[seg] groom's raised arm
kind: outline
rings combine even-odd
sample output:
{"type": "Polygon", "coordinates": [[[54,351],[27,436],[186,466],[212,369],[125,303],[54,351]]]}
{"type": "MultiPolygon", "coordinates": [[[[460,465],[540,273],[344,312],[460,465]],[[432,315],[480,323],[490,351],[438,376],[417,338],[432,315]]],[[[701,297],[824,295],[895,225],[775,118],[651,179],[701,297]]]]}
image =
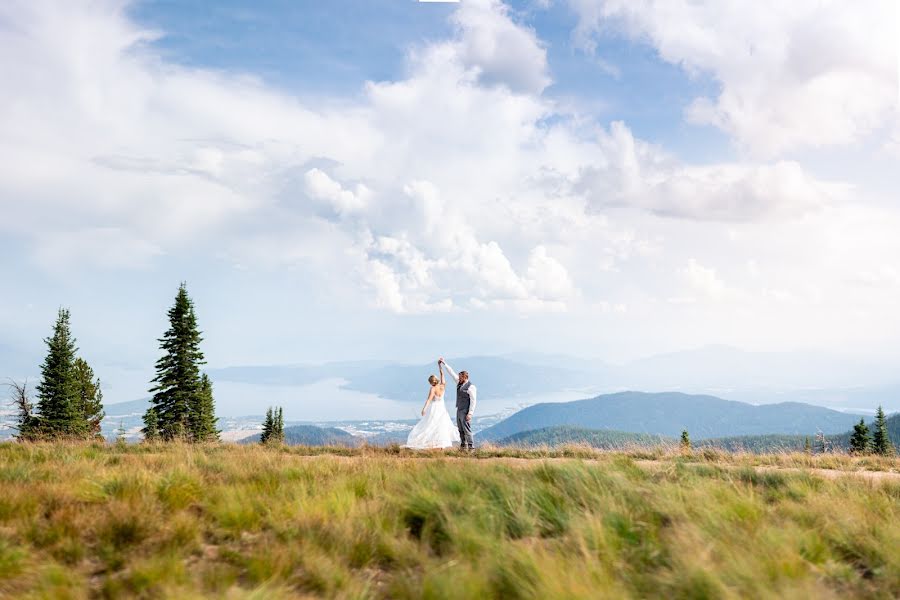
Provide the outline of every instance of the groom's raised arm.
{"type": "Polygon", "coordinates": [[[443,363],[451,377],[457,384],[459,383],[459,379],[457,374],[452,368],[445,360],[443,363]]]}

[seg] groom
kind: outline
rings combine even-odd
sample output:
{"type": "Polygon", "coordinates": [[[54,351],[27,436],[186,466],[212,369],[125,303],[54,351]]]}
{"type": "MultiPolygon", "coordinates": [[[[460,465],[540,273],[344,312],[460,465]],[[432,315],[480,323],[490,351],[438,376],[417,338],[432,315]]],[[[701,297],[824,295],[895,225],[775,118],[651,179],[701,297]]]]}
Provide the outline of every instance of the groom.
{"type": "Polygon", "coordinates": [[[439,358],[439,364],[443,365],[457,384],[457,397],[456,401],[457,417],[457,424],[460,436],[460,450],[472,450],[474,446],[471,423],[476,404],[476,386],[470,382],[468,372],[464,370],[457,375],[450,365],[445,362],[443,358],[439,358]]]}

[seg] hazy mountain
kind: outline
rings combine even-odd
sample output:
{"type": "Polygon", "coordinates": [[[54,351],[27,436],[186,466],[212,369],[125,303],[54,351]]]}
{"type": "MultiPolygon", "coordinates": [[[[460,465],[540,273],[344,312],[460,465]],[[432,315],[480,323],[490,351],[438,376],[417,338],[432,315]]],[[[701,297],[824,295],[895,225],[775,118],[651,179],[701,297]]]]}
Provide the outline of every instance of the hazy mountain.
{"type": "MultiPolygon", "coordinates": [[[[619,449],[631,446],[654,446],[662,444],[678,445],[679,440],[673,437],[631,433],[613,430],[603,430],[566,426],[555,426],[520,432],[496,441],[497,445],[535,446],[544,445],[552,447],[570,443],[587,444],[593,447],[603,449],[619,449]]],[[[769,453],[774,452],[792,452],[804,450],[807,439],[813,447],[816,443],[815,434],[760,434],[722,437],[693,440],[693,448],[716,448],[733,452],[769,453]]],[[[887,418],[888,433],[896,449],[900,450],[900,412],[887,418]]],[[[852,430],[837,434],[826,435],[827,441],[832,448],[847,451],[852,430]]],[[[870,433],[875,424],[869,421],[870,433]]]]}
{"type": "MultiPolygon", "coordinates": [[[[285,443],[289,445],[320,446],[356,446],[361,444],[363,440],[344,431],[334,428],[324,428],[311,425],[296,425],[284,427],[285,443]]],[[[241,444],[259,443],[259,434],[241,440],[241,444]]]]}
{"type": "MultiPolygon", "coordinates": [[[[560,391],[580,388],[591,383],[595,378],[591,373],[558,367],[526,364],[499,357],[469,357],[448,360],[456,370],[468,370],[472,379],[482,394],[489,394],[493,397],[507,397],[560,391]]],[[[423,402],[427,387],[427,379],[430,374],[438,374],[437,363],[421,365],[389,365],[364,373],[348,377],[347,388],[398,400],[423,402]]]]}
{"type": "Polygon", "coordinates": [[[252,366],[237,366],[215,369],[209,369],[205,371],[213,381],[227,381],[265,385],[306,385],[326,379],[336,378],[347,379],[353,377],[358,377],[375,370],[386,367],[392,363],[388,361],[346,361],[312,365],[274,365],[252,366]]]}
{"type": "Polygon", "coordinates": [[[757,406],[710,396],[673,393],[620,392],[580,401],[560,403],[543,403],[528,407],[480,433],[482,440],[499,440],[520,432],[557,425],[566,425],[594,429],[607,429],[676,437],[686,428],[694,439],[713,437],[778,433],[783,434],[814,434],[818,428],[827,433],[838,433],[848,430],[861,416],[799,403],[785,403],[757,406]]]}
{"type": "MultiPolygon", "coordinates": [[[[470,370],[483,398],[503,401],[523,396],[580,390],[585,396],[631,389],[653,392],[679,391],[687,393],[712,395],[755,404],[783,402],[803,402],[869,413],[880,403],[890,410],[900,410],[900,379],[893,364],[886,360],[879,363],[821,353],[799,352],[751,352],[724,346],[710,346],[702,348],[651,356],[616,365],[599,360],[532,352],[512,353],[497,357],[466,357],[449,359],[455,368],[470,370]]],[[[311,365],[279,366],[241,366],[207,370],[213,380],[265,385],[306,385],[327,379],[343,379],[345,388],[399,401],[422,401],[428,374],[437,373],[436,363],[401,364],[384,361],[357,361],[311,365]]]]}

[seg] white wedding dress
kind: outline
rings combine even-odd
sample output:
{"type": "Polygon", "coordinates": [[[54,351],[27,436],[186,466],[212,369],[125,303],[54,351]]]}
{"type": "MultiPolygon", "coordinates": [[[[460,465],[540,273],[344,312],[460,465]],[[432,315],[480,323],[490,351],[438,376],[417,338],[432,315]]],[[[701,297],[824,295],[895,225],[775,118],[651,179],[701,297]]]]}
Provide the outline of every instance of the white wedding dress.
{"type": "Polygon", "coordinates": [[[458,429],[451,419],[444,402],[444,395],[434,397],[426,408],[425,414],[410,432],[405,447],[416,449],[423,449],[446,448],[459,445],[460,441],[458,429]]]}

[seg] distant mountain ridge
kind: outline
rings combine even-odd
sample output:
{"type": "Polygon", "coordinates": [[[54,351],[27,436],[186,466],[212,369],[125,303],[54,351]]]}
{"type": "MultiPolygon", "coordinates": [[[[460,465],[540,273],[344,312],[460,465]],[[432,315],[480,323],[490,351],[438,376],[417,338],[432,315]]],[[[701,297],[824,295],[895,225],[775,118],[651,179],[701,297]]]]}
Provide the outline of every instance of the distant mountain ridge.
{"type": "MultiPolygon", "coordinates": [[[[776,401],[792,401],[838,407],[849,410],[881,404],[889,411],[900,410],[900,379],[892,362],[886,358],[879,362],[812,352],[750,352],[726,346],[708,346],[700,348],[660,354],[616,364],[594,359],[534,352],[519,352],[496,356],[450,357],[455,368],[469,370],[486,398],[511,400],[519,396],[582,390],[585,396],[635,389],[653,392],[676,391],[717,396],[755,404],[764,404],[776,401]]],[[[266,385],[307,385],[326,379],[344,379],[346,388],[400,401],[421,401],[423,381],[438,369],[433,362],[414,364],[372,360],[303,365],[237,366],[207,371],[214,380],[266,385]]]]}
{"type": "Polygon", "coordinates": [[[677,437],[686,428],[695,439],[744,435],[775,434],[813,434],[817,428],[826,433],[843,433],[859,420],[860,416],[800,403],[783,403],[758,406],[706,395],[693,395],[674,392],[663,393],[621,392],[573,402],[537,404],[526,408],[480,433],[480,439],[488,441],[496,441],[524,431],[562,425],[677,437]]]}
{"type": "MultiPolygon", "coordinates": [[[[360,446],[364,439],[335,428],[326,428],[309,425],[297,425],[284,428],[285,443],[289,445],[320,446],[360,446]]],[[[258,443],[260,436],[254,435],[244,439],[239,443],[244,444],[258,443]]]]}
{"type": "MultiPolygon", "coordinates": [[[[586,444],[599,449],[622,449],[630,446],[651,447],[661,445],[675,445],[679,443],[678,438],[631,433],[613,430],[601,430],[567,426],[552,426],[517,433],[496,441],[497,446],[546,446],[551,447],[568,444],[586,444]]],[[[699,439],[693,438],[693,448],[715,448],[732,452],[750,452],[759,453],[804,451],[807,440],[814,447],[817,443],[814,434],[761,434],[699,439]]],[[[900,451],[900,413],[891,416],[886,419],[888,434],[896,450],[900,451]]],[[[826,439],[831,448],[848,451],[851,430],[839,434],[826,435],[826,439]]],[[[875,424],[871,420],[868,424],[871,433],[875,424]]]]}

